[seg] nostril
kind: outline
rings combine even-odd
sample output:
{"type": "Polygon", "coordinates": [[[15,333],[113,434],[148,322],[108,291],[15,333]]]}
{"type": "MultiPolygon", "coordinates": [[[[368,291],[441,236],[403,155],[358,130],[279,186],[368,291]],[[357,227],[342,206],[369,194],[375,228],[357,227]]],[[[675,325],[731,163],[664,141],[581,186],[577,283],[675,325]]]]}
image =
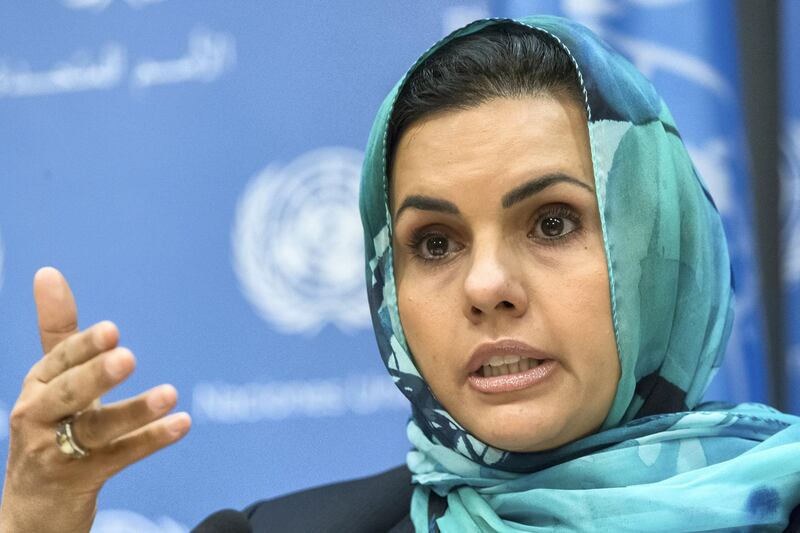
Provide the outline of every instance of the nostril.
{"type": "Polygon", "coordinates": [[[502,301],[500,304],[502,307],[507,309],[514,308],[514,305],[510,302],[506,301],[502,301]]]}

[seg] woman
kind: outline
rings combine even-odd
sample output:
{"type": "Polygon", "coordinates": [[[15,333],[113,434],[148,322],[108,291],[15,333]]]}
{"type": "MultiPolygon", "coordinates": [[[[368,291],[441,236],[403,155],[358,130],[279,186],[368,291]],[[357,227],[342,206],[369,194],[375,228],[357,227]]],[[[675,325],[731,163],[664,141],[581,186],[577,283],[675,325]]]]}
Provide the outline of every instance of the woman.
{"type": "MultiPolygon", "coordinates": [[[[372,129],[362,176],[361,207],[366,243],[368,291],[379,348],[391,375],[414,409],[407,431],[413,448],[404,467],[372,478],[317,489],[254,505],[234,519],[256,531],[551,531],[566,530],[631,531],[784,530],[800,497],[800,420],[762,405],[697,405],[721,360],[732,322],[732,280],[720,219],[682,144],[670,114],[650,84],[624,60],[584,28],[559,18],[532,17],[516,21],[480,20],[456,32],[426,52],[386,99],[372,129]]],[[[156,390],[111,411],[95,407],[59,426],[63,450],[77,456],[85,445],[92,452],[84,458],[65,458],[47,439],[56,420],[82,410],[134,368],[130,353],[106,351],[117,343],[114,326],[102,323],[57,344],[43,336],[47,356],[33,368],[12,417],[12,441],[0,527],[47,531],[56,515],[75,531],[87,531],[101,482],[124,465],[179,438],[188,428],[188,418],[178,414],[177,433],[169,434],[163,414],[174,404],[174,390],[162,389],[163,406],[156,408],[156,390]],[[116,355],[123,369],[115,378],[101,370],[116,355]],[[63,395],[64,384],[80,377],[86,390],[63,395]],[[107,467],[101,476],[88,473],[92,459],[107,467]],[[36,498],[36,485],[51,487],[48,498],[36,498]],[[40,414],[46,401],[58,416],[40,414]],[[78,486],[79,499],[62,493],[78,486]]],[[[40,321],[47,322],[46,306],[40,305],[40,321]]]]}

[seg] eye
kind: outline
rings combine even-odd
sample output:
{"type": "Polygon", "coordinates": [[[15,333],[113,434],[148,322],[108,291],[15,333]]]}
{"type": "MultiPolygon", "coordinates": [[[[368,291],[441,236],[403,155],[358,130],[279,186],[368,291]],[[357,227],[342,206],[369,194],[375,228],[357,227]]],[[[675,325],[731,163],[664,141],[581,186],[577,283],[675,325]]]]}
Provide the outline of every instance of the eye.
{"type": "Polygon", "coordinates": [[[445,259],[462,248],[458,243],[450,238],[445,234],[440,232],[426,231],[416,232],[412,235],[411,242],[408,244],[415,256],[425,261],[437,261],[445,259]]]}
{"type": "Polygon", "coordinates": [[[575,231],[580,228],[580,218],[573,210],[563,206],[551,206],[543,211],[536,219],[534,227],[528,236],[537,240],[544,241],[554,241],[565,238],[575,231]]]}
{"type": "Polygon", "coordinates": [[[449,241],[446,236],[434,235],[424,239],[425,246],[428,254],[435,257],[438,256],[445,256],[449,247],[449,241]]]}

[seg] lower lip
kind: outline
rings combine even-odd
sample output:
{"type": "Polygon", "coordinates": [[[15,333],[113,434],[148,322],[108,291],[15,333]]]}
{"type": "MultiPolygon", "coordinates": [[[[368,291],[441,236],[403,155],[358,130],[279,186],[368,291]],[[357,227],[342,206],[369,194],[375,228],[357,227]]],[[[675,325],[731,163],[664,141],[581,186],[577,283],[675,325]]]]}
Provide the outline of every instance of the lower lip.
{"type": "Polygon", "coordinates": [[[487,377],[483,377],[476,374],[470,374],[468,377],[469,384],[475,389],[480,392],[492,394],[510,392],[524,389],[538,384],[544,381],[552,374],[556,367],[557,362],[554,360],[544,360],[538,365],[525,371],[506,375],[487,377]]]}

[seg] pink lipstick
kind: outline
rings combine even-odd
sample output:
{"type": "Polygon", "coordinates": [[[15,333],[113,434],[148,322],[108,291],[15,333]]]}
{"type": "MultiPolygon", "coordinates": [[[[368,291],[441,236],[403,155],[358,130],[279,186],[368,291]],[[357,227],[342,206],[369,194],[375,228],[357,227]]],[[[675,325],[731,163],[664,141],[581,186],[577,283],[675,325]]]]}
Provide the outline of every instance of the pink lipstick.
{"type": "Polygon", "coordinates": [[[544,381],[556,370],[558,363],[552,356],[536,349],[520,341],[509,339],[496,341],[480,344],[473,353],[468,366],[469,373],[468,381],[475,390],[486,393],[501,393],[519,390],[536,385],[544,381]]]}

